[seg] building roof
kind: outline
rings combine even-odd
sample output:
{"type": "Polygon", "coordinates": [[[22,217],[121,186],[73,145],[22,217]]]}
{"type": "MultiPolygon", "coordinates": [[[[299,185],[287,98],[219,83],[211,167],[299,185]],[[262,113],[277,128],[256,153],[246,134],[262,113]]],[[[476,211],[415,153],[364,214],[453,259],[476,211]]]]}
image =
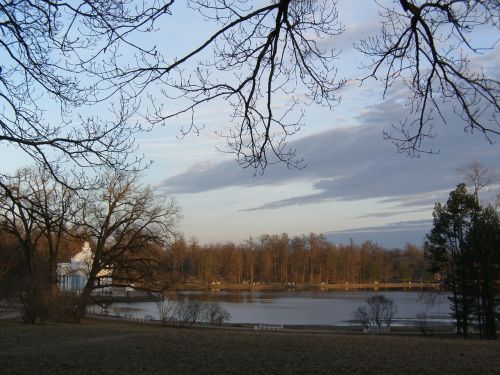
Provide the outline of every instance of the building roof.
{"type": "Polygon", "coordinates": [[[89,244],[89,242],[85,242],[83,248],[82,246],[82,250],[71,258],[71,263],[83,262],[87,264],[91,263],[93,258],[93,254],[89,244]]]}

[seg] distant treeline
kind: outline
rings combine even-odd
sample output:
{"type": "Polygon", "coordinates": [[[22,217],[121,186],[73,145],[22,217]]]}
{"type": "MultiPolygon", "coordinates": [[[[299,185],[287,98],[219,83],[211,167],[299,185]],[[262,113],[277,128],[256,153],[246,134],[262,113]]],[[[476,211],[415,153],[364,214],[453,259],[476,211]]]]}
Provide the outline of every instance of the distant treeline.
{"type": "Polygon", "coordinates": [[[286,234],[279,235],[263,235],[256,239],[251,239],[242,244],[235,244],[230,242],[200,246],[195,240],[187,241],[182,237],[177,239],[166,251],[163,266],[171,283],[197,283],[208,284],[214,282],[237,283],[277,283],[284,284],[293,283],[300,284],[339,283],[373,283],[410,282],[432,281],[434,277],[427,272],[428,266],[424,257],[423,249],[408,243],[403,249],[387,249],[369,241],[359,244],[336,245],[329,242],[324,235],[295,236],[291,238],[286,234]]]}
{"type": "MultiPolygon", "coordinates": [[[[386,283],[429,282],[435,279],[429,272],[423,249],[409,243],[403,249],[388,249],[370,241],[340,245],[329,242],[323,234],[312,234],[306,236],[264,235],[241,244],[230,242],[205,245],[200,245],[195,239],[187,241],[181,235],[171,245],[165,248],[157,247],[136,251],[138,257],[142,253],[153,261],[146,264],[148,277],[135,282],[146,289],[159,282],[166,287],[172,284],[197,284],[206,285],[214,282],[237,283],[319,284],[323,283],[386,283]]],[[[18,247],[14,239],[4,233],[0,233],[0,270],[10,271],[11,277],[25,272],[18,247]]],[[[67,262],[71,257],[81,250],[81,241],[66,236],[60,240],[65,244],[61,248],[59,261],[67,262]]],[[[114,274],[131,271],[127,268],[121,269],[121,263],[115,262],[113,266],[114,274]]],[[[43,260],[45,251],[38,257],[43,260]]]]}
{"type": "MultiPolygon", "coordinates": [[[[372,283],[429,282],[434,281],[434,276],[427,272],[428,268],[423,249],[409,243],[403,249],[388,249],[370,241],[337,245],[330,243],[323,234],[311,234],[307,236],[270,235],[266,234],[241,244],[229,242],[204,245],[200,245],[195,239],[186,240],[181,236],[167,247],[156,246],[136,251],[138,257],[142,254],[145,260],[141,268],[135,267],[132,271],[141,276],[132,275],[136,286],[153,290],[161,284],[161,289],[173,284],[193,284],[208,285],[214,282],[229,283],[275,283],[285,285],[291,283],[299,284],[342,283],[372,283]]],[[[12,288],[19,276],[25,273],[22,252],[14,238],[0,231],[0,272],[0,289],[12,288]]],[[[82,239],[64,235],[58,261],[66,262],[81,249],[82,239]]],[[[114,277],[130,275],[131,270],[126,263],[114,261],[113,265],[114,277]]],[[[46,252],[41,242],[37,259],[43,266],[46,252]]]]}

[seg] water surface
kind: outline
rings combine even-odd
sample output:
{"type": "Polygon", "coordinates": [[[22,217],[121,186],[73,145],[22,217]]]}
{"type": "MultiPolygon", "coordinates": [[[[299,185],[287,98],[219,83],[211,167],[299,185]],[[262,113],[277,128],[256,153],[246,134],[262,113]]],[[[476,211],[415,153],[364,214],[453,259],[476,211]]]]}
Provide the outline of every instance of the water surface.
{"type": "MultiPolygon", "coordinates": [[[[437,296],[429,292],[413,291],[392,291],[239,291],[214,291],[210,292],[196,291],[186,291],[169,294],[168,299],[177,300],[186,298],[211,302],[217,302],[231,314],[230,323],[258,323],[304,325],[342,325],[351,324],[353,313],[357,308],[365,303],[366,299],[375,294],[381,294],[393,300],[397,308],[394,324],[415,324],[417,313],[425,313],[435,322],[450,322],[450,312],[449,301],[445,295],[437,296]]],[[[159,319],[158,303],[153,302],[141,302],[137,303],[120,303],[114,304],[108,309],[111,314],[137,318],[159,319]]]]}

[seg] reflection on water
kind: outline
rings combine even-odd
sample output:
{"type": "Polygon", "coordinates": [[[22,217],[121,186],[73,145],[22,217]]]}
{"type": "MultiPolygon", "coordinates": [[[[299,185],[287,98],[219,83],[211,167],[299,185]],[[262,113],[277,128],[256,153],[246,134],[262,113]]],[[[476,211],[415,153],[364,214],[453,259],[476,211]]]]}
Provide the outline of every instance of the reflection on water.
{"type": "MultiPolygon", "coordinates": [[[[213,291],[209,292],[199,291],[190,291],[174,292],[167,295],[168,300],[181,300],[185,298],[219,303],[231,313],[231,323],[259,323],[305,325],[337,325],[348,324],[352,317],[353,312],[369,297],[375,294],[383,294],[394,301],[397,307],[395,324],[399,323],[404,324],[415,320],[417,314],[422,312],[436,320],[449,321],[449,302],[445,295],[439,295],[432,298],[427,298],[430,292],[412,291],[389,291],[257,291],[213,291]]],[[[113,304],[111,308],[113,314],[131,316],[139,318],[159,316],[157,302],[142,302],[140,303],[125,303],[113,304]]]]}
{"type": "Polygon", "coordinates": [[[177,292],[171,292],[166,295],[167,299],[176,301],[185,299],[186,298],[194,300],[200,300],[206,302],[213,302],[244,303],[252,303],[255,298],[259,298],[258,294],[262,294],[261,292],[241,291],[207,291],[181,291],[177,292]]]}

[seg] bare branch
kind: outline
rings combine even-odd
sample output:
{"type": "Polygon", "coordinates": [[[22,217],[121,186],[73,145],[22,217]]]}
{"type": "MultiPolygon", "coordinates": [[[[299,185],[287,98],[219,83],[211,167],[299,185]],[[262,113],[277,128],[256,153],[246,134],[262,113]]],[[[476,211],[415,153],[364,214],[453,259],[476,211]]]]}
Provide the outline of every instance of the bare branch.
{"type": "Polygon", "coordinates": [[[434,113],[445,123],[446,121],[441,111],[442,105],[452,103],[455,112],[467,123],[466,131],[480,131],[492,143],[491,135],[500,135],[500,126],[497,116],[500,109],[499,99],[500,85],[499,81],[486,77],[483,71],[472,70],[468,54],[479,54],[495,46],[478,47],[472,44],[469,35],[478,26],[490,24],[498,24],[500,8],[497,1],[444,0],[428,1],[417,1],[399,0],[402,9],[383,7],[381,35],[361,41],[355,48],[374,59],[368,67],[370,74],[362,80],[370,78],[381,78],[384,84],[384,93],[397,82],[403,83],[412,92],[409,101],[411,112],[409,118],[401,121],[398,128],[400,136],[389,132],[384,135],[393,141],[401,152],[415,155],[426,150],[422,145],[422,141],[433,136],[434,113]]]}

